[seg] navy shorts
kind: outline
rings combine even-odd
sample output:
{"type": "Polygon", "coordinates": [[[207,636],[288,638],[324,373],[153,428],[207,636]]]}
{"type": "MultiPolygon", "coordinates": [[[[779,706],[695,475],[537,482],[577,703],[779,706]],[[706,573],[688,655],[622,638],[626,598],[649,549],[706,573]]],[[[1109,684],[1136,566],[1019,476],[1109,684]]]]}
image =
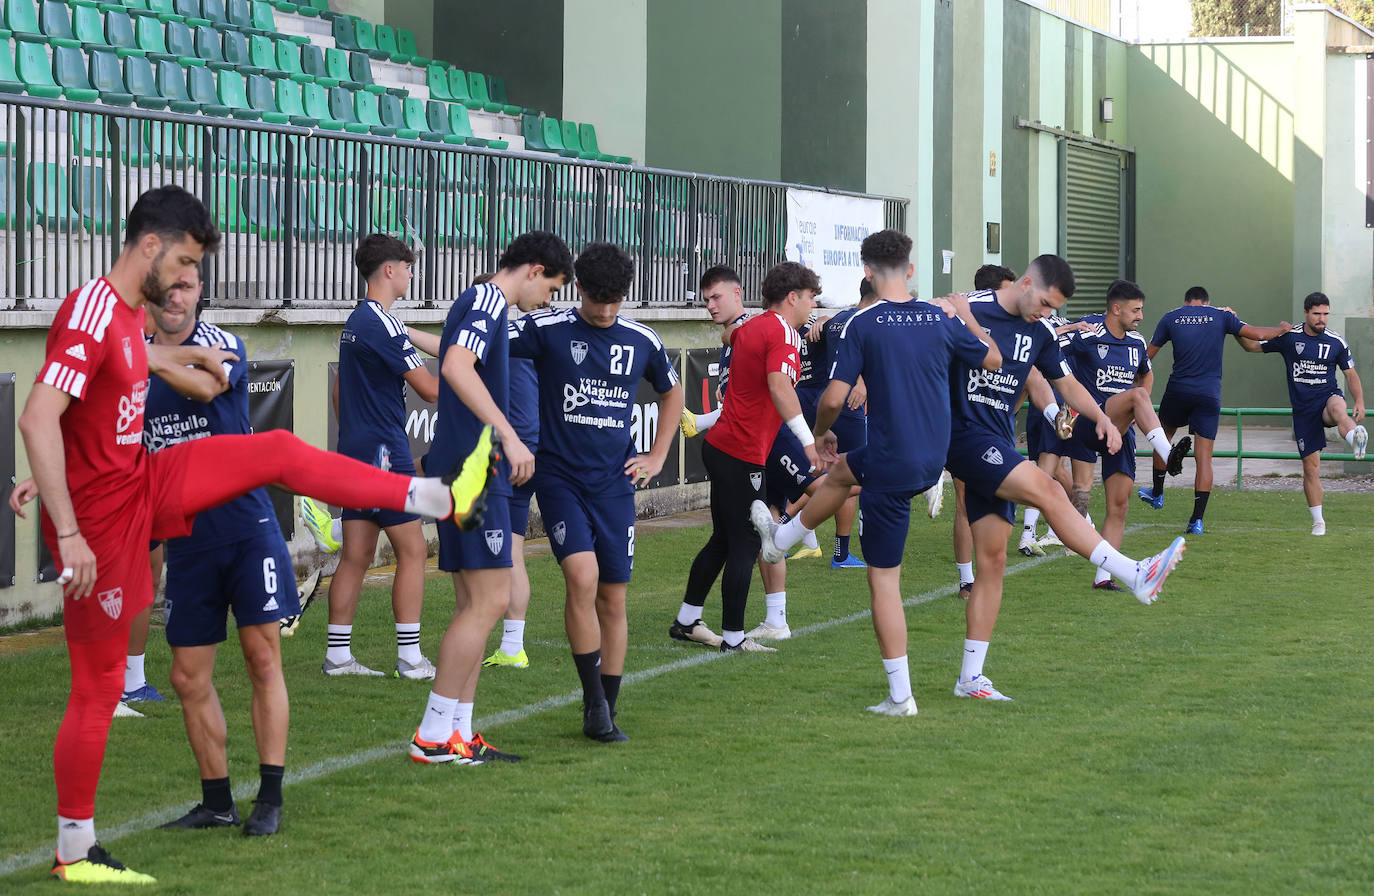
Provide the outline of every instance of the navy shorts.
{"type": "Polygon", "coordinates": [[[509,501],[511,529],[513,533],[523,538],[527,537],[530,500],[534,495],[533,478],[520,485],[512,485],[513,494],[509,501]]]}
{"type": "Polygon", "coordinates": [[[166,586],[164,612],[166,638],[171,647],[211,646],[227,640],[227,613],[232,609],[238,627],[273,623],[300,612],[292,559],[286,544],[279,532],[265,532],[249,538],[208,550],[170,556],[166,565],[166,586]]]}
{"type": "MultiPolygon", "coordinates": [[[[1301,458],[1323,450],[1327,444],[1324,417],[1326,404],[1330,397],[1329,395],[1322,398],[1319,404],[1315,403],[1302,408],[1294,408],[1292,418],[1295,441],[1301,458]]],[[[1330,395],[1344,395],[1339,389],[1330,395]]]]}
{"type": "MultiPolygon", "coordinates": [[[[373,523],[383,529],[422,519],[419,515],[389,509],[379,508],[358,509],[344,508],[341,515],[341,520],[365,520],[373,523]]],[[[412,476],[416,475],[413,463],[398,463],[394,466],[390,467],[390,471],[401,475],[412,476]]]]}
{"type": "Polygon", "coordinates": [[[773,443],[769,457],[765,465],[765,502],[782,510],[786,504],[799,498],[816,478],[812,473],[802,445],[794,433],[784,425],[779,431],[773,443]]]}
{"type": "MultiPolygon", "coordinates": [[[[1106,441],[1097,437],[1095,421],[1080,415],[1075,423],[1073,435],[1066,443],[1100,456],[1103,481],[1118,473],[1122,473],[1134,480],[1136,469],[1135,436],[1134,427],[1129,428],[1122,438],[1122,448],[1115,454],[1109,453],[1106,441]]],[[[1070,457],[1078,458],[1077,454],[1070,453],[1070,457]]]]}
{"type": "Polygon", "coordinates": [[[488,495],[483,522],[477,529],[462,532],[451,520],[438,521],[439,551],[438,567],[446,572],[512,567],[511,552],[511,538],[510,499],[506,496],[488,495]]]}
{"type": "Polygon", "coordinates": [[[1215,441],[1219,426],[1220,402],[1218,397],[1166,391],[1161,399],[1158,414],[1162,426],[1167,429],[1176,429],[1186,424],[1193,435],[1215,441]]]}
{"type": "Polygon", "coordinates": [[[572,554],[594,551],[598,566],[598,580],[611,585],[630,582],[633,567],[635,522],[635,499],[633,494],[602,496],[592,496],[553,477],[547,477],[540,482],[538,493],[539,505],[552,550],[559,563],[572,554]]]}
{"type": "Polygon", "coordinates": [[[862,416],[854,417],[840,415],[832,424],[829,430],[835,433],[838,442],[837,449],[838,453],[846,453],[857,449],[867,443],[867,418],[862,416]]]}
{"type": "Polygon", "coordinates": [[[947,460],[947,468],[951,475],[964,482],[965,507],[970,524],[985,515],[995,514],[1009,522],[1015,522],[1015,506],[1013,502],[996,497],[996,492],[1006,478],[1019,464],[1028,462],[1016,450],[1015,445],[997,434],[980,432],[963,432],[952,437],[947,460]]]}
{"type": "Polygon", "coordinates": [[[909,528],[911,499],[920,492],[916,490],[901,490],[887,491],[864,488],[859,497],[861,519],[860,542],[864,559],[871,568],[893,568],[901,565],[909,528]]]}

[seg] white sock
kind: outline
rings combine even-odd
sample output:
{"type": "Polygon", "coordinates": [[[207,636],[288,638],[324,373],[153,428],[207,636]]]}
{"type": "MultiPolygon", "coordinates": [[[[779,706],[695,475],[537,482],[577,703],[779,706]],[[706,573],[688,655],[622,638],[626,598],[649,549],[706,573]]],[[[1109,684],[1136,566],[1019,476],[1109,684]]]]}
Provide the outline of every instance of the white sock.
{"type": "Polygon", "coordinates": [[[503,624],[503,630],[500,650],[508,656],[514,656],[523,651],[523,639],[525,627],[525,620],[505,620],[503,624]]]}
{"type": "Polygon", "coordinates": [[[889,684],[889,696],[893,703],[898,704],[902,703],[913,695],[910,680],[908,657],[904,655],[898,658],[890,659],[884,658],[882,662],[889,684]]]}
{"type": "Polygon", "coordinates": [[[1356,429],[1352,428],[1344,437],[1345,441],[1353,448],[1355,439],[1356,429]]]}
{"type": "Polygon", "coordinates": [[[334,541],[341,543],[343,538],[342,518],[332,518],[331,523],[331,536],[334,541]]]}
{"type": "Polygon", "coordinates": [[[418,738],[433,743],[446,743],[454,732],[454,714],[457,700],[440,696],[434,692],[430,692],[426,710],[418,729],[418,738]]]}
{"type": "Polygon", "coordinates": [[[960,682],[967,682],[980,675],[983,669],[989,642],[966,639],[964,643],[960,682]]]}
{"type": "Polygon", "coordinates": [[[1038,520],[1040,516],[1040,511],[1036,508],[1027,506],[1024,512],[1024,520],[1023,524],[1024,528],[1034,535],[1038,524],[1038,520]]]}
{"type": "Polygon", "coordinates": [[[1048,539],[1059,540],[1054,531],[1052,527],[1047,527],[1047,534],[1045,537],[1048,539]]]}
{"type": "Polygon", "coordinates": [[[145,673],[145,654],[126,656],[126,667],[124,679],[124,692],[129,693],[147,685],[145,673]]]}
{"type": "Polygon", "coordinates": [[[475,703],[456,702],[453,720],[453,730],[458,732],[465,742],[471,742],[473,737],[472,722],[475,703]]]}
{"type": "Polygon", "coordinates": [[[1149,441],[1155,453],[1160,457],[1167,460],[1172,447],[1162,427],[1157,427],[1145,434],[1146,439],[1149,441]]]}
{"type": "Polygon", "coordinates": [[[765,594],[766,608],[765,622],[777,626],[786,626],[786,591],[765,594]]]}
{"type": "Polygon", "coordinates": [[[1309,509],[1314,523],[1324,523],[1323,512],[1323,505],[1309,506],[1309,509]]]}
{"type": "Polygon", "coordinates": [[[806,531],[802,538],[802,544],[809,549],[818,549],[819,547],[818,541],[814,530],[806,530],[806,531]]]}
{"type": "Polygon", "coordinates": [[[799,542],[807,532],[814,532],[805,527],[799,516],[789,520],[778,527],[774,536],[774,543],[779,549],[786,551],[799,542]]]}
{"type": "Polygon", "coordinates": [[[419,645],[419,638],[421,623],[395,623],[397,643],[398,659],[413,665],[419,663],[423,658],[419,645]]]}
{"type": "Polygon", "coordinates": [[[1060,408],[1057,403],[1051,402],[1043,411],[1043,417],[1052,427],[1055,423],[1060,412],[1060,408]]]}
{"type": "Polygon", "coordinates": [[[58,861],[67,864],[85,859],[91,846],[97,844],[93,818],[83,819],[73,819],[58,815],[58,833],[57,856],[58,861]]]}
{"type": "Polygon", "coordinates": [[[693,623],[702,618],[703,607],[694,605],[684,602],[681,606],[677,618],[677,622],[683,626],[691,626],[693,623]]]}
{"type": "Polygon", "coordinates": [[[453,500],[450,487],[436,477],[412,477],[405,502],[404,511],[443,520],[451,515],[453,508],[453,500]]]}
{"type": "Polygon", "coordinates": [[[744,631],[738,631],[722,630],[722,636],[725,644],[732,648],[738,646],[744,639],[744,631]]]}
{"type": "Polygon", "coordinates": [[[1093,550],[1088,559],[1096,566],[1129,585],[1134,585],[1137,569],[1137,562],[1113,548],[1104,538],[1093,550]]]}
{"type": "Polygon", "coordinates": [[[971,561],[967,563],[956,563],[960,584],[962,584],[974,581],[973,563],[971,561]]]}
{"type": "Polygon", "coordinates": [[[708,413],[696,415],[696,425],[699,432],[703,432],[715,425],[721,415],[723,408],[717,408],[716,410],[708,413]]]}
{"type": "Polygon", "coordinates": [[[343,625],[327,624],[327,647],[326,660],[334,664],[345,663],[352,657],[351,650],[351,637],[352,625],[343,625]]]}
{"type": "Polygon", "coordinates": [[[1104,568],[1098,568],[1095,573],[1094,580],[1094,585],[1110,580],[1111,576],[1104,568]]]}

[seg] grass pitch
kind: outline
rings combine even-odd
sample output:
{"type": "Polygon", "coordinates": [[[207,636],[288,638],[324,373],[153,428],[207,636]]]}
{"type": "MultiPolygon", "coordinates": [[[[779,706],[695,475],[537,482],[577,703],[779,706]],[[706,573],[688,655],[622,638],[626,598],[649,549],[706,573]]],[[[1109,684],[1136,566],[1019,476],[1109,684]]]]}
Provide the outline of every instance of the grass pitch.
{"type": "MultiPolygon", "coordinates": [[[[328,679],[321,674],[325,613],[316,606],[283,649],[293,710],[283,833],[252,841],[232,831],[166,832],[152,829],[199,800],[198,778],[175,701],[143,708],[149,718],[115,721],[98,800],[97,830],[116,857],[158,877],[162,891],[198,894],[323,890],[372,893],[809,892],[1365,893],[1374,877],[1374,735],[1367,631],[1373,603],[1367,532],[1374,496],[1328,494],[1326,538],[1313,538],[1301,493],[1215,492],[1206,523],[1155,606],[1090,590],[1091,568],[1079,558],[1013,559],[986,673],[1015,703],[990,704],[953,698],[964,628],[944,519],[914,521],[903,574],[918,718],[876,718],[863,709],[886,695],[860,570],[830,571],[827,561],[797,561],[789,571],[789,617],[796,636],[773,655],[724,656],[666,638],[690,561],[706,535],[700,527],[640,533],[630,604],[631,649],[619,717],[630,743],[598,745],[581,737],[576,677],[562,632],[562,579],[549,555],[531,560],[534,598],[526,637],[532,668],[484,670],[477,703],[478,726],[496,746],[528,756],[520,766],[416,767],[403,750],[423,709],[427,685],[390,679],[328,679]]],[[[0,709],[0,889],[46,888],[54,834],[50,750],[65,700],[66,659],[60,646],[1,658],[6,699],[0,709]]],[[[219,689],[230,727],[230,770],[246,814],[257,774],[242,659],[233,637],[220,651],[219,689]]],[[[1125,550],[1137,557],[1162,548],[1184,525],[1192,493],[1171,489],[1163,512],[1132,506],[1125,550]]],[[[374,668],[391,668],[394,646],[386,591],[365,591],[355,630],[355,655],[374,668]]],[[[429,580],[422,643],[431,657],[452,605],[451,585],[436,575],[429,580]]],[[[168,649],[155,630],[149,652],[150,679],[170,697],[168,649]]],[[[711,596],[706,622],[719,630],[719,595],[711,596]]],[[[748,620],[763,616],[757,579],[748,620]]]]}

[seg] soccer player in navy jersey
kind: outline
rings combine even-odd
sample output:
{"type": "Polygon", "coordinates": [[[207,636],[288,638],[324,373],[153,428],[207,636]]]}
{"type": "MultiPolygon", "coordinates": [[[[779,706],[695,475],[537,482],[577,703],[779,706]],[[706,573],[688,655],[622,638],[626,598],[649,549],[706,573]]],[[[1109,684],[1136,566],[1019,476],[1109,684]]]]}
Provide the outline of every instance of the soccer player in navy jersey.
{"type": "MultiPolygon", "coordinates": [[[[260,788],[254,809],[244,827],[245,835],[275,834],[280,825],[289,707],[280,654],[280,618],[300,611],[291,557],[265,489],[258,488],[223,505],[198,514],[191,535],[167,540],[165,549],[167,582],[164,606],[167,639],[172,653],[171,681],[181,702],[187,735],[201,775],[202,802],[164,828],[207,828],[239,825],[240,818],[232,796],[227,762],[225,717],[212,679],[218,647],[226,638],[226,615],[232,608],[252,689],[252,717],[260,764],[260,788]]],[[[149,380],[143,438],[150,453],[209,435],[250,434],[247,354],[241,338],[197,319],[200,278],[193,274],[176,283],[162,306],[148,305],[155,328],[150,344],[225,347],[239,358],[225,363],[226,383],[197,368],[170,368],[149,380]]]]}
{"type": "Polygon", "coordinates": [[[498,272],[488,282],[465,290],[451,307],[439,342],[442,379],[439,394],[439,422],[426,464],[442,470],[491,441],[498,469],[489,490],[483,525],[469,532],[439,521],[439,568],[452,574],[456,609],[440,644],[433,689],[408,752],[416,762],[478,764],[493,760],[516,761],[519,757],[492,749],[472,726],[475,694],[487,638],[509,604],[512,560],[509,500],[512,485],[526,483],[534,473],[535,455],[519,440],[509,420],[509,359],[508,312],[510,305],[529,312],[545,305],[572,277],[572,255],[561,239],[547,231],[533,231],[516,238],[501,255],[498,272]]]}
{"type": "Polygon", "coordinates": [[[1121,554],[1076,513],[1061,485],[1031,461],[1017,454],[1015,442],[1015,414],[1031,370],[1036,369],[1081,416],[1076,426],[1091,429],[1108,453],[1121,445],[1121,435],[1108,414],[1073,376],[1058,349],[1058,334],[1047,318],[1071,296],[1076,286],[1069,264],[1054,254],[1034,258],[1024,275],[1010,286],[993,291],[978,291],[966,297],[972,314],[996,343],[1003,360],[1000,369],[990,372],[960,359],[951,371],[950,385],[954,398],[952,431],[946,465],[954,477],[965,482],[964,499],[980,567],[966,610],[966,633],[961,670],[954,689],[955,696],[979,699],[1008,700],[983,673],[987,650],[1001,604],[1007,549],[1017,502],[1039,507],[1069,547],[1127,581],[1142,602],[1152,602],[1185,545],[1180,537],[1162,554],[1138,563],[1121,554]]]}
{"type": "MultiPolygon", "coordinates": [[[[353,257],[360,277],[366,284],[366,297],[353,309],[340,335],[338,376],[334,394],[338,417],[338,453],[407,476],[416,473],[405,428],[405,389],[412,388],[424,402],[436,401],[439,381],[425,366],[405,325],[390,309],[409,289],[415,256],[411,249],[395,237],[377,233],[361,239],[353,257]]],[[[385,532],[396,556],[391,598],[397,644],[396,677],[417,680],[433,679],[434,666],[421,652],[419,644],[427,548],[419,515],[374,508],[362,510],[345,509],[342,516],[342,547],[339,562],[328,589],[329,612],[324,673],[331,676],[384,674],[359,663],[351,651],[351,636],[363,579],[374,557],[379,533],[385,532]]],[[[426,333],[433,353],[437,351],[438,338],[426,333]]]]}
{"type": "Polygon", "coordinates": [[[661,471],[677,433],[672,427],[659,428],[647,453],[636,454],[631,428],[639,380],[647,380],[660,397],[660,419],[680,419],[684,393],[662,343],[651,328],[618,314],[633,281],[634,263],[627,252],[607,242],[588,244],[574,264],[580,307],[535,313],[517,322],[518,335],[511,342],[512,356],[530,358],[536,367],[542,437],[536,460],[536,492],[542,519],[566,581],[565,625],[583,692],[583,733],[604,742],[628,740],[614,720],[627,647],[626,599],[633,566],[635,535],[635,488],[645,486],[661,471]]]}
{"type": "Polygon", "coordinates": [[[889,686],[889,696],[869,710],[884,715],[911,716],[917,713],[907,661],[906,625],[900,591],[900,574],[912,498],[938,481],[944,465],[950,426],[949,370],[954,357],[995,370],[1002,363],[996,347],[980,341],[981,330],[963,303],[957,320],[942,307],[910,298],[905,286],[912,274],[910,237],[892,229],[868,235],[860,247],[866,277],[872,279],[879,301],[849,318],[841,332],[837,359],[831,370],[831,381],[819,403],[813,434],[828,470],[815,494],[797,517],[779,526],[760,500],[750,505],[750,518],[761,540],[764,560],[773,561],[844,503],[853,485],[861,485],[860,508],[864,522],[860,537],[867,568],[875,630],[889,686]],[[838,455],[832,425],[859,375],[867,382],[870,426],[866,443],[848,454],[838,455]]]}
{"type": "Polygon", "coordinates": [[[1227,335],[1258,341],[1275,339],[1292,329],[1287,321],[1273,328],[1259,328],[1244,323],[1228,308],[1212,307],[1205,287],[1195,285],[1186,291],[1183,305],[1160,318],[1146,351],[1151,362],[1166,343],[1173,343],[1173,366],[1157,413],[1170,441],[1179,427],[1187,425],[1190,435],[1179,441],[1184,447],[1173,454],[1180,466],[1170,467],[1157,455],[1154,460],[1152,489],[1139,488],[1138,497],[1157,510],[1163,507],[1164,474],[1179,475],[1183,457],[1191,447],[1195,458],[1194,507],[1185,530],[1186,534],[1203,534],[1203,519],[1213,483],[1212,459],[1219,422],[1224,345],[1227,335]]]}
{"type": "Polygon", "coordinates": [[[1242,337],[1242,344],[1249,351],[1280,354],[1284,361],[1293,416],[1293,431],[1303,466],[1303,485],[1313,522],[1311,535],[1324,536],[1326,529],[1322,506],[1323,492],[1320,480],[1320,454],[1326,445],[1325,426],[1336,426],[1341,437],[1350,445],[1356,460],[1365,458],[1368,441],[1368,431],[1361,423],[1366,413],[1361,381],[1354,368],[1353,357],[1345,340],[1327,327],[1330,310],[1330,299],[1322,292],[1313,292],[1304,298],[1304,324],[1261,344],[1242,337]],[[1353,407],[1349,406],[1334,376],[1337,369],[1343,371],[1353,407]]]}

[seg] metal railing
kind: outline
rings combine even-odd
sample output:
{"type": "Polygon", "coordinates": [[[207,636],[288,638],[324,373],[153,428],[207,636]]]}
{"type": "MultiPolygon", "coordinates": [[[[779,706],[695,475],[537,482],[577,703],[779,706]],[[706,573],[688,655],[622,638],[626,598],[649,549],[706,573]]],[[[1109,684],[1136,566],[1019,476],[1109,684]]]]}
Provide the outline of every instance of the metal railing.
{"type": "MultiPolygon", "coordinates": [[[[792,185],[566,159],[544,153],[505,151],[202,116],[3,95],[0,106],[0,294],[20,310],[59,302],[76,285],[107,270],[117,256],[125,217],[139,193],[167,182],[181,185],[206,200],[223,234],[221,250],[206,261],[204,295],[211,304],[241,307],[313,307],[353,303],[362,292],[351,257],[356,238],[374,231],[393,233],[416,248],[420,259],[411,298],[426,307],[451,298],[478,273],[493,269],[504,245],[526,229],[549,229],[561,235],[575,251],[595,240],[611,240],[637,256],[637,278],[628,301],[651,305],[689,304],[702,269],[722,262],[736,267],[746,283],[758,283],[767,269],[785,258],[786,190],[792,185]]],[[[888,197],[883,199],[886,225],[904,229],[908,201],[888,197]]]]}
{"type": "MultiPolygon", "coordinates": [[[[1222,416],[1234,416],[1236,420],[1237,432],[1236,450],[1232,451],[1215,450],[1212,456],[1216,457],[1236,459],[1236,489],[1243,490],[1243,463],[1244,459],[1265,460],[1301,460],[1301,456],[1297,452],[1245,451],[1243,439],[1243,419],[1245,415],[1264,417],[1292,417],[1292,409],[1280,408],[1223,408],[1219,410],[1222,416]]],[[[1322,451],[1322,459],[1326,461],[1336,461],[1353,462],[1358,459],[1351,453],[1337,453],[1322,451]]],[[[1360,460],[1374,460],[1374,458],[1367,457],[1360,460]]]]}

